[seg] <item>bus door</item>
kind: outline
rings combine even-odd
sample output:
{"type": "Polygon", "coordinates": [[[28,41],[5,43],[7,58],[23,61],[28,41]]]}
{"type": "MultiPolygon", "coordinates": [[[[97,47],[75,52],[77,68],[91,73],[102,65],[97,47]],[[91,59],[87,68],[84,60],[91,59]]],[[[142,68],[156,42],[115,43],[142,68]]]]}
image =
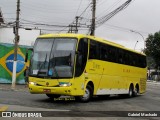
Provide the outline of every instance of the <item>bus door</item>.
{"type": "Polygon", "coordinates": [[[75,74],[75,80],[74,84],[78,92],[79,91],[80,93],[84,92],[85,82],[85,78],[83,73],[85,72],[85,68],[87,63],[88,53],[88,39],[84,38],[80,39],[80,40],[78,44],[78,47],[76,53],[76,59],[75,74]]]}
{"type": "Polygon", "coordinates": [[[99,85],[102,77],[103,69],[103,64],[102,66],[100,58],[99,45],[100,43],[96,41],[92,40],[90,40],[90,44],[89,47],[90,45],[89,52],[89,59],[87,63],[87,70],[89,77],[90,80],[93,81],[94,85],[94,91],[97,91],[99,85]]]}

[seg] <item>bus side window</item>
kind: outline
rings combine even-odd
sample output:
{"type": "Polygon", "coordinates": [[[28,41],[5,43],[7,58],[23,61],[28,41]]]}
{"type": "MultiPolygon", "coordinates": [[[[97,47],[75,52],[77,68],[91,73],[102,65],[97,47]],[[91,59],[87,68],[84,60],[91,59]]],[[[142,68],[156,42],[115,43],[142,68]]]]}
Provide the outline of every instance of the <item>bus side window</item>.
{"type": "Polygon", "coordinates": [[[99,48],[98,47],[99,43],[95,41],[91,40],[90,39],[90,44],[89,55],[89,59],[99,59],[99,53],[98,55],[99,51],[99,48]]]}
{"type": "Polygon", "coordinates": [[[138,67],[139,66],[138,63],[138,57],[135,53],[133,56],[134,56],[133,63],[134,61],[134,66],[138,67]]]}
{"type": "Polygon", "coordinates": [[[147,65],[146,61],[146,57],[144,56],[142,56],[142,66],[144,69],[147,65]]]}
{"type": "Polygon", "coordinates": [[[76,62],[76,70],[75,75],[76,77],[80,76],[83,72],[85,68],[87,60],[88,52],[88,39],[84,39],[86,38],[82,39],[80,41],[79,40],[78,51],[76,62]]]}
{"type": "Polygon", "coordinates": [[[132,53],[130,53],[129,56],[129,65],[133,66],[134,65],[132,53]]]}
{"type": "Polygon", "coordinates": [[[118,52],[118,63],[122,64],[123,62],[123,54],[121,49],[119,49],[118,52]]]}
{"type": "Polygon", "coordinates": [[[109,53],[108,51],[109,55],[109,61],[112,62],[117,62],[117,49],[115,47],[109,46],[109,51],[108,49],[109,53]]]}
{"type": "Polygon", "coordinates": [[[101,46],[100,49],[100,59],[106,61],[108,60],[107,49],[103,46],[101,46]]]}
{"type": "Polygon", "coordinates": [[[126,51],[124,55],[125,63],[126,65],[130,65],[129,57],[129,53],[126,51]]]}
{"type": "Polygon", "coordinates": [[[142,56],[139,56],[138,62],[138,66],[144,68],[146,67],[146,64],[145,57],[141,55],[142,56]]]}

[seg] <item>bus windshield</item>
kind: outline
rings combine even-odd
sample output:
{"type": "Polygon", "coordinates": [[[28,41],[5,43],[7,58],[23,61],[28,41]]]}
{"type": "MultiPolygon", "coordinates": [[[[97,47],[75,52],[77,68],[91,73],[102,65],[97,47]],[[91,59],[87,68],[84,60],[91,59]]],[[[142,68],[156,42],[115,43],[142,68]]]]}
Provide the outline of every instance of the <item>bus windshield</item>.
{"type": "Polygon", "coordinates": [[[36,41],[34,48],[33,55],[31,61],[30,74],[31,76],[44,77],[54,78],[58,78],[62,77],[63,78],[73,77],[74,59],[76,47],[77,39],[73,38],[38,38],[36,41]]]}

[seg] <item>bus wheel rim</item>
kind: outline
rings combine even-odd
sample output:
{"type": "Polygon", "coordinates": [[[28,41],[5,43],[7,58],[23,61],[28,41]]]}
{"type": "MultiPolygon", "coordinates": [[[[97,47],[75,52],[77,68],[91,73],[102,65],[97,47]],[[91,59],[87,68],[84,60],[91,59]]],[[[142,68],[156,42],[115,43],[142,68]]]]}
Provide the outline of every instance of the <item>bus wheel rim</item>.
{"type": "Polygon", "coordinates": [[[136,87],[134,93],[136,96],[138,93],[138,89],[136,87]]]}
{"type": "Polygon", "coordinates": [[[132,96],[133,92],[131,88],[129,91],[129,96],[132,96]]]}
{"type": "Polygon", "coordinates": [[[87,100],[90,96],[90,92],[89,89],[86,88],[85,93],[83,97],[83,99],[87,100]]]}

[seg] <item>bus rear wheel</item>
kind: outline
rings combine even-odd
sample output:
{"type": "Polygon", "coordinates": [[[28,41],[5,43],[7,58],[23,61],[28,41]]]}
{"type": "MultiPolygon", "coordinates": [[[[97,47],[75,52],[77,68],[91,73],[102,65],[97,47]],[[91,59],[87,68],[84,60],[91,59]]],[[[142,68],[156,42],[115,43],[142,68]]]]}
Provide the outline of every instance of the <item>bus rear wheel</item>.
{"type": "Polygon", "coordinates": [[[136,87],[135,87],[133,96],[136,97],[138,94],[139,92],[139,88],[137,84],[136,87]]]}
{"type": "Polygon", "coordinates": [[[133,97],[133,87],[134,86],[130,85],[128,95],[129,98],[133,97]]]}
{"type": "Polygon", "coordinates": [[[60,96],[61,95],[50,94],[46,94],[48,98],[49,97],[50,99],[59,98],[60,96]]]}
{"type": "Polygon", "coordinates": [[[93,95],[93,88],[89,85],[87,85],[85,92],[86,93],[82,96],[77,96],[76,98],[82,102],[89,102],[93,95]]]}

